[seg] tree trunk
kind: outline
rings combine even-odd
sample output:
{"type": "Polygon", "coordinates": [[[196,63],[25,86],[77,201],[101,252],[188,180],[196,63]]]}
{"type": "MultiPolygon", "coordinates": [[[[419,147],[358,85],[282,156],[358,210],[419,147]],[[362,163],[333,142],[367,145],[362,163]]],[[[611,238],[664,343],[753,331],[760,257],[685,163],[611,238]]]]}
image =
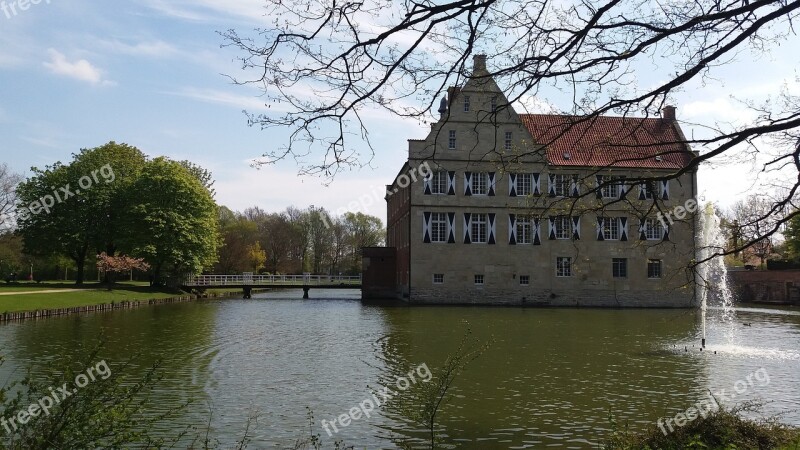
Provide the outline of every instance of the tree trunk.
{"type": "Polygon", "coordinates": [[[75,285],[81,285],[84,283],[85,275],[85,265],[86,255],[84,254],[72,259],[76,262],[77,269],[76,276],[76,280],[75,285]]]}

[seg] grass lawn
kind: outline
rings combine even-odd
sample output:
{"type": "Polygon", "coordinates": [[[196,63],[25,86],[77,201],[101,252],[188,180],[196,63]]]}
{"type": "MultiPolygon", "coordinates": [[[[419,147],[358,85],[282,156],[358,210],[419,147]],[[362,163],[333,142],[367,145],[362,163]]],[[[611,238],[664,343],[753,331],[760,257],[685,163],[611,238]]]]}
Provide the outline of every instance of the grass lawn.
{"type": "Polygon", "coordinates": [[[115,302],[154,299],[172,297],[180,294],[172,291],[152,289],[140,283],[118,283],[111,292],[96,282],[80,287],[73,284],[53,283],[46,283],[34,284],[10,285],[0,285],[0,293],[25,292],[48,290],[65,289],[65,292],[28,294],[18,295],[6,295],[0,296],[0,313],[39,310],[91,305],[115,302]],[[81,291],[67,291],[76,288],[81,291]]]}
{"type": "MultiPolygon", "coordinates": [[[[43,309],[54,309],[79,306],[84,306],[115,302],[157,299],[172,297],[187,294],[164,289],[160,290],[150,288],[147,282],[131,282],[127,281],[116,283],[112,291],[96,282],[89,282],[81,286],[77,286],[72,282],[54,281],[38,283],[25,281],[18,284],[10,284],[0,283],[0,294],[19,293],[23,295],[0,295],[0,313],[11,312],[31,311],[43,309]],[[24,294],[27,292],[61,290],[65,292],[24,294]]],[[[208,294],[241,293],[241,288],[231,287],[224,287],[205,290],[208,294]]]]}

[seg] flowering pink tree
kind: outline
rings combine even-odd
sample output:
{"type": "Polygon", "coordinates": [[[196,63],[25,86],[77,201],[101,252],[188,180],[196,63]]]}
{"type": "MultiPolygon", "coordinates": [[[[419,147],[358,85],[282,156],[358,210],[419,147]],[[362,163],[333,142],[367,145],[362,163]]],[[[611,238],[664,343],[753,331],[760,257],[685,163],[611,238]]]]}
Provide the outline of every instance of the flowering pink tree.
{"type": "Polygon", "coordinates": [[[115,256],[109,256],[104,252],[97,256],[97,266],[98,270],[105,272],[109,275],[109,285],[113,285],[114,279],[113,274],[129,272],[133,270],[147,271],[151,266],[141,258],[136,258],[123,255],[115,256]]]}

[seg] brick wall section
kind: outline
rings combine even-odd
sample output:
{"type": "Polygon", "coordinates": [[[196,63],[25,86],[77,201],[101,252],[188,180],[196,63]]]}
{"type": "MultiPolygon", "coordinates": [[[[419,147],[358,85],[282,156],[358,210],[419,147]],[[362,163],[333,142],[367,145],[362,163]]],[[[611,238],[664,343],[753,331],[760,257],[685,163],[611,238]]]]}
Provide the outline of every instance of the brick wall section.
{"type": "Polygon", "coordinates": [[[729,280],[735,292],[737,300],[741,302],[788,304],[800,305],[800,270],[771,271],[757,270],[753,271],[741,270],[728,272],[729,280]]]}
{"type": "Polygon", "coordinates": [[[362,249],[362,299],[376,299],[395,298],[396,287],[397,285],[396,276],[397,268],[396,270],[397,258],[396,249],[392,247],[370,247],[362,249]]]}

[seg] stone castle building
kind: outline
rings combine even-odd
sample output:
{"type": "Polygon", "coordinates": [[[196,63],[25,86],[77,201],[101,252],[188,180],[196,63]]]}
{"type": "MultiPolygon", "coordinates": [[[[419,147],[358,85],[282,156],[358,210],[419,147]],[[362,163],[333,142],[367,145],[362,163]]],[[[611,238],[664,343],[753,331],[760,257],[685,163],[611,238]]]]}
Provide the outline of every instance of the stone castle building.
{"type": "Polygon", "coordinates": [[[663,108],[661,118],[589,117],[516,113],[487,71],[485,57],[476,55],[472,75],[461,88],[450,88],[440,108],[441,117],[424,140],[409,140],[408,159],[387,191],[387,249],[365,249],[365,298],[370,296],[369,276],[382,270],[394,272],[392,276],[383,275],[383,292],[416,303],[655,307],[693,307],[695,294],[692,273],[687,268],[695,254],[695,220],[691,214],[674,214],[676,207],[695,201],[697,189],[695,169],[680,173],[696,155],[686,146],[672,106],[663,108]]]}

